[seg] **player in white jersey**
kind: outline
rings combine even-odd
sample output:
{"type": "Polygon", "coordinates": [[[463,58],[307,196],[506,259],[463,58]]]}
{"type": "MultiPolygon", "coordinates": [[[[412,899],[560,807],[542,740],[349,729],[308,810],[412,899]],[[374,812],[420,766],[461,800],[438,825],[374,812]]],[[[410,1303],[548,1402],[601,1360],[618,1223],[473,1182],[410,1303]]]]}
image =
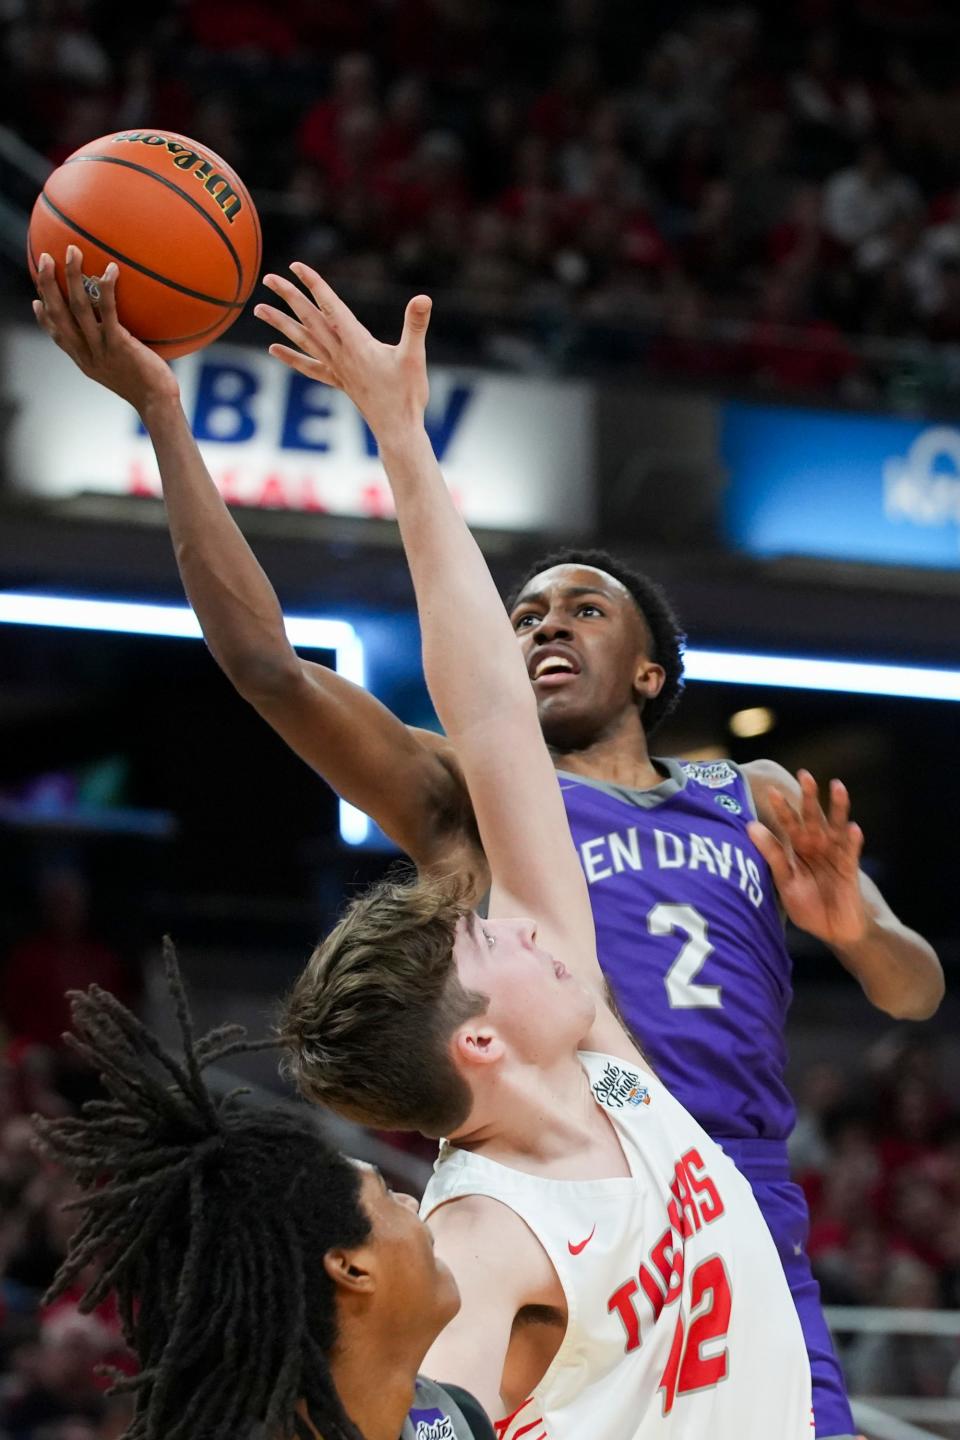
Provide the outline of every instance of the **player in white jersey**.
{"type": "Polygon", "coordinates": [[[420,1213],[439,1219],[437,1207],[466,1196],[483,1197],[508,1207],[543,1247],[562,1291],[566,1322],[561,1343],[544,1373],[497,1425],[499,1440],[562,1440],[566,1437],[683,1437],[810,1436],[809,1377],[796,1351],[801,1333],[795,1310],[788,1315],[782,1273],[771,1262],[776,1253],[768,1234],[759,1232],[757,1207],[748,1183],[718,1147],[648,1071],[609,1056],[581,1052],[580,1058],[596,1100],[611,1119],[630,1169],[630,1177],[579,1181],[548,1179],[507,1167],[481,1154],[444,1145],[420,1213]]]}
{"type": "MultiPolygon", "coordinates": [[[[282,357],[310,375],[341,385],[361,407],[380,442],[394,489],[423,623],[426,670],[439,712],[458,750],[494,880],[489,920],[481,922],[442,887],[389,885],[359,901],[316,955],[291,1000],[287,1027],[303,1089],[362,1119],[452,1136],[427,1201],[439,1253],[451,1261],[464,1295],[461,1316],[429,1354],[427,1370],[482,1395],[512,1440],[627,1440],[631,1437],[808,1440],[811,1384],[799,1325],[772,1242],[747,1185],[720,1151],[653,1077],[606,1003],[583,872],[577,862],[525,669],[479,552],[453,508],[424,432],[426,301],[412,301],[400,347],[379,346],[313,272],[299,270],[318,304],[290,285],[273,281],[303,323],[269,310],[268,317],[316,360],[283,348],[282,357]]],[[[44,326],[80,364],[147,412],[176,412],[179,402],[169,371],[118,325],[109,274],[103,281],[99,320],[79,284],[71,286],[69,315],[47,276],[44,326]]],[[[187,469],[199,461],[185,429],[167,460],[187,469]]]]}
{"type": "Polygon", "coordinates": [[[428,684],[463,771],[493,879],[489,919],[473,916],[449,885],[388,883],[360,898],[315,953],[289,1000],[283,1029],[303,1092],[365,1122],[451,1136],[425,1200],[439,1252],[454,1268],[463,1308],[427,1357],[426,1371],[463,1385],[503,1420],[503,1434],[565,1440],[711,1436],[716,1440],[809,1440],[811,1379],[801,1331],[773,1243],[748,1186],[720,1150],[655,1079],[608,1004],[596,955],[591,908],[524,664],[482,557],[451,501],[424,428],[428,300],[411,301],[398,347],[378,344],[313,270],[292,267],[310,295],[279,276],[265,280],[294,314],[261,305],[256,312],[293,343],[271,351],[301,373],[343,389],[361,409],[380,445],[417,594],[428,684]]]}

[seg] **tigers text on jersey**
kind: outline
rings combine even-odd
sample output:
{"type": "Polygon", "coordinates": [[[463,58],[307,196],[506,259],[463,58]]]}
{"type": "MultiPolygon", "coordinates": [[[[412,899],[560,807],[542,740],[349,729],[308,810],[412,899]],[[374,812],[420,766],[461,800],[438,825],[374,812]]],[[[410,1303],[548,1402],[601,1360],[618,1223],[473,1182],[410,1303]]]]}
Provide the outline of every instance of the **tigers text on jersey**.
{"type": "Polygon", "coordinates": [[[745,828],[754,815],[748,785],[737,767],[726,761],[691,763],[657,760],[669,777],[651,790],[633,790],[558,772],[570,827],[588,881],[600,961],[621,1012],[671,1093],[716,1137],[785,1140],[794,1123],[794,1108],[785,1083],[785,1019],[791,999],[791,969],[772,876],[745,828]]]}
{"type": "Polygon", "coordinates": [[[566,1299],[568,1321],[561,1347],[532,1396],[495,1427],[502,1440],[704,1440],[811,1440],[811,1375],[801,1328],[774,1243],[746,1180],[706,1133],[653,1076],[606,1055],[584,1053],[580,1056],[595,1098],[613,1122],[631,1172],[629,1177],[580,1181],[538,1177],[444,1144],[420,1208],[424,1218],[443,1203],[470,1195],[488,1195],[512,1209],[535,1235],[553,1263],[566,1299]]]}

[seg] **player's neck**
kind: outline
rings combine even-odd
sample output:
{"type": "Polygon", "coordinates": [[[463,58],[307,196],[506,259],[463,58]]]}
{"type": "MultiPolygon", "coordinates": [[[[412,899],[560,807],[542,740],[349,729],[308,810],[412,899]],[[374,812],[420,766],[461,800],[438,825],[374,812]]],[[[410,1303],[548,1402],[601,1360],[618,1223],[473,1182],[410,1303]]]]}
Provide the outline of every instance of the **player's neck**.
{"type": "Polygon", "coordinates": [[[575,1172],[583,1165],[584,1177],[596,1178],[596,1150],[608,1148],[608,1135],[602,1112],[597,1108],[586,1073],[574,1052],[549,1067],[515,1064],[502,1072],[487,1091],[476,1094],[469,1122],[451,1143],[515,1168],[579,1178],[575,1172]]]}
{"type": "Polygon", "coordinates": [[[551,746],[551,755],[556,768],[589,778],[634,789],[649,789],[661,783],[664,777],[651,760],[645,734],[636,712],[632,711],[610,730],[598,735],[587,744],[572,750],[561,750],[551,746]]]}
{"type": "Polygon", "coordinates": [[[398,1440],[407,1415],[414,1401],[416,1376],[427,1347],[410,1344],[409,1335],[402,1334],[404,1327],[395,1325],[396,1316],[387,1334],[372,1333],[370,1324],[343,1327],[330,1361],[330,1371],[337,1393],[346,1412],[366,1440],[398,1440]],[[371,1386],[370,1375],[376,1375],[376,1384],[371,1386]]]}

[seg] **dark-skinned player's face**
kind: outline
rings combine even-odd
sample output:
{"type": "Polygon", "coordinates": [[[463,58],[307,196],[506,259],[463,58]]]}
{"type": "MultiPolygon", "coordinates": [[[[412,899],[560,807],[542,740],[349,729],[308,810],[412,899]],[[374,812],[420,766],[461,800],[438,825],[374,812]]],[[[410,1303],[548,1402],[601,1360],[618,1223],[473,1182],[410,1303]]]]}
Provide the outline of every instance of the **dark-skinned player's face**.
{"type": "Polygon", "coordinates": [[[634,724],[639,700],[651,700],[661,689],[665,672],[649,658],[650,640],[648,629],[630,593],[619,581],[600,569],[569,563],[539,573],[526,584],[511,612],[511,620],[525,659],[537,699],[539,716],[545,739],[552,748],[564,751],[583,749],[634,724]]]}

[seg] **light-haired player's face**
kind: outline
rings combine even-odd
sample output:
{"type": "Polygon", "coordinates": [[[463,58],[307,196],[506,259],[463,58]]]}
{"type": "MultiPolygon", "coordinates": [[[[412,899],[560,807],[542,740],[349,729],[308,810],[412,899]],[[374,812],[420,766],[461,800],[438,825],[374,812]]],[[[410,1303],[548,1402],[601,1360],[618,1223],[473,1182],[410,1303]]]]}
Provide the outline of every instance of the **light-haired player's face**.
{"type": "Polygon", "coordinates": [[[459,922],[453,951],[461,985],[488,998],[489,1004],[479,1020],[482,1027],[495,1031],[509,1049],[530,1064],[545,1064],[581,1043],[595,1020],[596,1002],[591,992],[558,960],[537,944],[537,924],[528,918],[484,919],[472,914],[459,922]]]}
{"type": "Polygon", "coordinates": [[[522,650],[537,700],[540,722],[547,743],[556,749],[571,750],[596,742],[637,706],[637,674],[649,667],[649,639],[644,622],[631,595],[620,582],[600,569],[563,563],[536,575],[524,588],[512,610],[510,618],[522,650]]]}

